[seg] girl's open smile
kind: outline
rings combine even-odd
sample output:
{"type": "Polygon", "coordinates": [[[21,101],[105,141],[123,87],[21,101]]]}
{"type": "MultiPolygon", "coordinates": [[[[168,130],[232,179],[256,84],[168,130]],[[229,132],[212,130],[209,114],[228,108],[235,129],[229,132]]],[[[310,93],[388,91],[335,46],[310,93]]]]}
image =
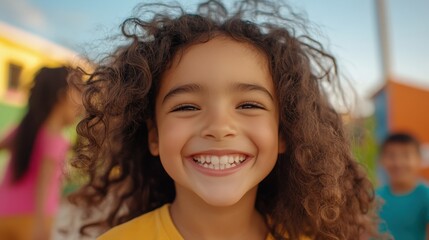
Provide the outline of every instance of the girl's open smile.
{"type": "Polygon", "coordinates": [[[228,155],[218,156],[214,155],[210,156],[209,155],[205,156],[201,155],[199,156],[194,156],[193,158],[194,162],[201,166],[205,167],[203,168],[208,168],[218,170],[228,169],[237,166],[241,164],[245,161],[247,157],[243,155],[228,155]]]}
{"type": "Polygon", "coordinates": [[[192,164],[197,170],[206,175],[213,176],[224,176],[232,174],[238,171],[254,158],[252,155],[247,153],[243,153],[238,151],[228,150],[219,150],[215,151],[207,151],[195,154],[193,154],[188,158],[192,164]]]}

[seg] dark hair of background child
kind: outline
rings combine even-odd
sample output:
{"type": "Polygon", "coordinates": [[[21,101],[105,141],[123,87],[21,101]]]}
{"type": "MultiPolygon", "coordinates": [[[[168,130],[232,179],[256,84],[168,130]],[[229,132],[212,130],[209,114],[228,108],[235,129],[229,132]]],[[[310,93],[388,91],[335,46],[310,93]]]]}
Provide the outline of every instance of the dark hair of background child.
{"type": "Polygon", "coordinates": [[[30,159],[37,134],[45,121],[47,119],[60,98],[62,94],[66,94],[68,87],[67,81],[68,77],[68,71],[67,67],[51,68],[44,67],[37,72],[34,79],[33,87],[31,88],[28,103],[28,109],[17,129],[15,140],[13,144],[13,149],[14,157],[12,158],[13,174],[14,182],[18,182],[24,176],[28,169],[30,163],[30,159]]]}
{"type": "Polygon", "coordinates": [[[385,149],[387,145],[395,143],[400,144],[410,144],[416,147],[417,152],[420,152],[420,143],[417,138],[416,138],[412,135],[408,133],[402,132],[395,132],[397,133],[393,133],[389,134],[383,142],[381,149],[383,150],[385,149]]]}
{"type": "Polygon", "coordinates": [[[245,1],[237,1],[231,11],[218,1],[210,1],[200,4],[196,13],[188,13],[178,6],[158,4],[146,4],[138,7],[143,16],[128,19],[122,23],[122,34],[129,42],[102,61],[90,76],[83,97],[87,116],[78,124],[78,133],[82,136],[78,149],[78,155],[74,165],[89,173],[89,182],[74,197],[75,201],[86,204],[89,208],[100,204],[112,189],[120,189],[109,204],[112,208],[104,221],[88,223],[80,229],[83,233],[89,227],[112,227],[155,209],[174,200],[175,192],[173,181],[166,173],[157,157],[151,155],[148,148],[148,130],[146,122],[155,118],[154,112],[155,100],[163,73],[171,66],[172,59],[191,45],[206,42],[219,35],[226,36],[234,40],[253,45],[267,57],[278,100],[279,112],[279,135],[285,139],[287,144],[286,153],[278,155],[278,160],[272,172],[259,185],[256,202],[256,209],[269,219],[270,231],[276,239],[284,239],[287,231],[290,240],[304,234],[319,239],[358,239],[363,232],[376,233],[376,217],[369,216],[374,204],[373,188],[364,171],[353,158],[343,127],[341,119],[329,103],[322,84],[335,88],[339,85],[335,58],[325,51],[320,43],[308,35],[307,22],[280,1],[245,1]],[[127,211],[119,211],[125,204],[127,211]]]}

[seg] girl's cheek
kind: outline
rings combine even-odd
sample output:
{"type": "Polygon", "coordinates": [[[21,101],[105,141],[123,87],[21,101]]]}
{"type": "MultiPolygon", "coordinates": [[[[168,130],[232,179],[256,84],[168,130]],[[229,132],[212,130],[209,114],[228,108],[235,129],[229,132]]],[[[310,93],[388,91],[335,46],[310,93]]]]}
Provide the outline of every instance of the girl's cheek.
{"type": "Polygon", "coordinates": [[[172,146],[172,147],[176,146],[178,142],[183,141],[183,138],[190,135],[192,131],[195,127],[192,123],[178,119],[160,119],[158,127],[159,139],[161,143],[166,145],[167,146],[172,146]]]}

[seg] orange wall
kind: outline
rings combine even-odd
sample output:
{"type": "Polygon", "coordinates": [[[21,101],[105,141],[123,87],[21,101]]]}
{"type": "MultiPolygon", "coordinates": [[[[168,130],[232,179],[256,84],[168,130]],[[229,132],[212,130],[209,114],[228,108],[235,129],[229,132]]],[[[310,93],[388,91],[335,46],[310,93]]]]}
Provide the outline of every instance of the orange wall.
{"type": "Polygon", "coordinates": [[[389,128],[390,131],[406,131],[411,133],[417,137],[422,143],[429,143],[429,90],[413,87],[392,81],[387,82],[388,94],[388,98],[389,112],[388,110],[389,128]]]}

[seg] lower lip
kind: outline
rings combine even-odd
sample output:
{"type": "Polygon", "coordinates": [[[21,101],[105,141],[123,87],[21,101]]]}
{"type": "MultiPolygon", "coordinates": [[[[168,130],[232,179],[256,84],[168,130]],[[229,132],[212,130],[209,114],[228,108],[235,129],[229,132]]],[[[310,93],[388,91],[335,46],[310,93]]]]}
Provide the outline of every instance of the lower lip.
{"type": "Polygon", "coordinates": [[[189,158],[189,160],[194,167],[200,172],[206,175],[210,176],[214,176],[218,177],[230,175],[238,171],[239,171],[250,162],[254,159],[249,157],[245,161],[238,165],[227,169],[218,169],[218,170],[207,168],[204,167],[195,162],[192,158],[189,158]]]}

